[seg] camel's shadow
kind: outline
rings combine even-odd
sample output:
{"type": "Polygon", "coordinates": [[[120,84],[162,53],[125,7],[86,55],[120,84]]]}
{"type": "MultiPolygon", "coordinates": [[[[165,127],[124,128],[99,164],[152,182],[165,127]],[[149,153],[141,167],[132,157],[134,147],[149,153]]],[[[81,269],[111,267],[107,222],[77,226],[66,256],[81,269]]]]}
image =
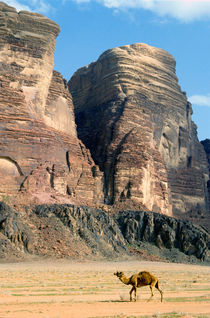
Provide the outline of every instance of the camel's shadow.
{"type": "Polygon", "coordinates": [[[138,299],[137,301],[124,300],[120,300],[119,299],[115,300],[102,300],[98,302],[103,303],[137,303],[141,302],[146,303],[150,303],[150,302],[149,300],[141,299],[143,300],[138,299]]]}
{"type": "Polygon", "coordinates": [[[130,301],[128,300],[104,300],[99,302],[103,303],[130,303],[130,301]]]}

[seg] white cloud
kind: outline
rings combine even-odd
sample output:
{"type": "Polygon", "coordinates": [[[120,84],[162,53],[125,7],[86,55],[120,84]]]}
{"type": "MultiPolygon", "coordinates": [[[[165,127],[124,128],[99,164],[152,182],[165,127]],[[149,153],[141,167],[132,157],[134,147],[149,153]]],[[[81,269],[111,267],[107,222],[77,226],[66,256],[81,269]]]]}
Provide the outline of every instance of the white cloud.
{"type": "Polygon", "coordinates": [[[32,11],[33,11],[45,14],[49,12],[51,8],[50,4],[46,1],[42,0],[29,0],[21,1],[13,0],[4,0],[4,2],[8,4],[8,5],[16,8],[18,12],[19,11],[23,10],[32,11]]]}
{"type": "Polygon", "coordinates": [[[29,6],[22,4],[15,0],[5,0],[7,1],[3,1],[10,6],[14,7],[18,10],[16,11],[27,10],[31,10],[29,6]]]}
{"type": "Polygon", "coordinates": [[[188,98],[191,103],[199,106],[206,106],[210,107],[210,94],[206,94],[208,95],[193,95],[188,98]]]}
{"type": "MultiPolygon", "coordinates": [[[[79,4],[82,3],[88,3],[92,1],[93,0],[72,0],[75,2],[79,4]]],[[[98,1],[97,0],[97,2],[98,2],[98,1]]]]}
{"type": "MultiPolygon", "coordinates": [[[[161,17],[165,17],[169,16],[177,19],[183,22],[189,22],[200,19],[205,18],[210,18],[210,0],[61,0],[61,5],[65,4],[68,1],[72,1],[78,4],[82,4],[87,3],[96,2],[101,4],[108,8],[116,10],[141,9],[147,10],[151,11],[161,17]]],[[[4,0],[7,4],[17,8],[18,11],[23,10],[27,10],[39,12],[45,14],[49,12],[52,8],[50,4],[51,0],[4,0]]]]}
{"type": "Polygon", "coordinates": [[[183,22],[190,22],[194,20],[198,20],[204,18],[210,18],[210,0],[71,0],[77,3],[92,2],[98,2],[106,7],[120,10],[131,9],[143,9],[151,11],[158,15],[162,17],[170,16],[179,20],[183,22]]]}

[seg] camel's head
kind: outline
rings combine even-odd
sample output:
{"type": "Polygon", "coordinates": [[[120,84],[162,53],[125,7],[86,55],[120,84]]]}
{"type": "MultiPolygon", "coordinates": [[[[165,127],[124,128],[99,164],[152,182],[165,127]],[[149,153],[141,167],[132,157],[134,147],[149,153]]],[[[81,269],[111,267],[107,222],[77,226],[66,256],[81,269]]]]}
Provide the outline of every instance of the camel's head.
{"type": "Polygon", "coordinates": [[[125,274],[122,272],[117,272],[119,271],[116,272],[113,274],[120,278],[125,274]]]}

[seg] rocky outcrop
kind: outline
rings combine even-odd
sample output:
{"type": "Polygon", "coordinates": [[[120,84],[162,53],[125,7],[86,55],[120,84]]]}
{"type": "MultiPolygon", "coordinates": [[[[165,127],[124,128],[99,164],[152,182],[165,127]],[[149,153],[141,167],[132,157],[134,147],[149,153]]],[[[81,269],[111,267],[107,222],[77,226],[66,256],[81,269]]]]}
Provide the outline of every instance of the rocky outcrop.
{"type": "Polygon", "coordinates": [[[0,3],[0,32],[1,36],[0,43],[0,109],[1,125],[0,136],[1,140],[0,147],[0,173],[1,179],[0,192],[1,198],[8,201],[8,196],[13,198],[15,203],[21,202],[26,203],[63,202],[93,204],[102,202],[102,174],[93,162],[89,152],[77,137],[72,99],[65,81],[59,73],[53,70],[53,55],[59,28],[57,24],[42,15],[23,11],[19,12],[3,3],[0,3]]]}
{"type": "Polygon", "coordinates": [[[97,61],[77,71],[70,80],[69,85],[75,106],[78,135],[90,151],[93,158],[96,163],[104,173],[105,202],[109,204],[114,204],[120,201],[127,201],[140,203],[150,210],[170,215],[179,212],[184,213],[198,208],[206,211],[207,203],[207,194],[208,167],[205,153],[197,138],[196,127],[191,119],[192,110],[184,92],[180,89],[175,72],[175,60],[170,54],[163,50],[152,47],[145,44],[135,44],[109,50],[102,54],[97,61]]]}
{"type": "Polygon", "coordinates": [[[52,215],[56,216],[62,223],[66,227],[68,227],[70,235],[70,240],[74,238],[80,241],[80,247],[77,243],[78,255],[81,254],[81,247],[86,249],[86,253],[90,255],[107,257],[113,257],[121,255],[126,253],[126,243],[123,237],[121,232],[118,227],[113,218],[109,217],[105,212],[88,207],[78,207],[70,205],[53,205],[51,206],[44,205],[36,207],[35,212],[39,217],[40,219],[44,218],[48,218],[52,215]]]}
{"type": "Polygon", "coordinates": [[[78,259],[88,257],[105,257],[107,258],[121,256],[127,254],[126,243],[118,227],[117,223],[104,212],[100,210],[93,209],[89,207],[79,207],[67,204],[65,205],[43,205],[37,206],[31,209],[27,207],[24,211],[16,211],[3,203],[0,203],[0,259],[7,258],[22,258],[32,256],[71,257],[71,259],[78,259]]]}
{"type": "Polygon", "coordinates": [[[0,202],[0,241],[1,245],[0,252],[0,258],[4,258],[4,257],[12,254],[17,257],[19,256],[21,257],[25,253],[33,253],[33,241],[34,239],[29,227],[25,221],[18,212],[8,206],[2,202],[0,202]]]}
{"type": "Polygon", "coordinates": [[[174,218],[152,212],[136,211],[121,211],[119,214],[111,215],[101,210],[83,206],[80,207],[68,204],[60,205],[56,204],[52,205],[43,205],[37,206],[31,209],[27,207],[24,211],[18,212],[1,202],[0,207],[0,257],[31,255],[65,257],[70,257],[74,259],[108,258],[125,257],[135,254],[140,255],[142,259],[149,259],[152,250],[157,260],[166,260],[178,262],[201,260],[209,261],[210,253],[209,255],[210,240],[208,232],[202,228],[187,221],[179,221],[174,218]]]}
{"type": "Polygon", "coordinates": [[[141,246],[141,242],[149,242],[154,244],[160,248],[160,249],[165,248],[169,249],[176,248],[183,252],[185,254],[190,256],[195,255],[198,259],[204,260],[209,248],[209,235],[207,231],[200,227],[192,224],[191,222],[178,220],[174,218],[155,213],[147,212],[132,212],[121,212],[116,218],[122,233],[128,243],[135,246],[141,246]]]}

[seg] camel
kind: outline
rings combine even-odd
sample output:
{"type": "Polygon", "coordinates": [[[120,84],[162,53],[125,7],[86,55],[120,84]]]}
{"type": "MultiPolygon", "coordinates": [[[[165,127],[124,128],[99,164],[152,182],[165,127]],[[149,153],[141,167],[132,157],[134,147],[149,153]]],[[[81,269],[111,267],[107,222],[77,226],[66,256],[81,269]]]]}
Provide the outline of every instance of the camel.
{"type": "Polygon", "coordinates": [[[163,294],[162,290],[160,290],[159,286],[159,282],[157,278],[153,275],[146,271],[142,271],[142,272],[137,273],[128,278],[125,276],[123,272],[118,272],[114,273],[124,284],[128,285],[132,285],[132,287],[130,291],[130,301],[132,301],[132,294],[134,290],[135,296],[135,302],[137,298],[137,287],[150,286],[151,292],[151,297],[147,300],[150,301],[154,295],[154,287],[157,288],[161,295],[161,303],[163,300],[163,294]]]}

